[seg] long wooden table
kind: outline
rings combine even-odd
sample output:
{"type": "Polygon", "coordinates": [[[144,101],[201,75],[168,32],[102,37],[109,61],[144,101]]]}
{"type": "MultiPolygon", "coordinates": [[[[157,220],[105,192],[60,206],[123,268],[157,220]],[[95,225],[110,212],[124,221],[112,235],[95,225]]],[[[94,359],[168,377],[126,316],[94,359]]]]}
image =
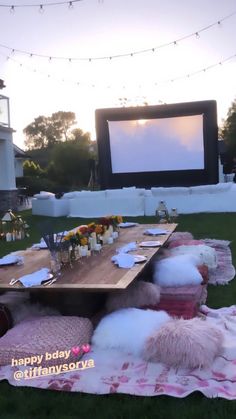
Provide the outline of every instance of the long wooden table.
{"type": "Polygon", "coordinates": [[[20,266],[16,266],[0,267],[0,291],[15,290],[28,290],[32,291],[36,290],[45,292],[54,290],[57,291],[72,290],[89,291],[96,292],[101,291],[105,292],[120,289],[124,289],[139,276],[155,255],[164,244],[175,229],[177,224],[152,225],[142,224],[130,228],[120,229],[119,238],[113,244],[103,246],[101,254],[93,255],[88,258],[83,258],[76,262],[72,268],[69,266],[63,269],[61,275],[55,283],[45,286],[43,285],[26,288],[18,282],[14,285],[8,285],[12,278],[18,279],[24,275],[29,274],[43,267],[50,267],[50,255],[48,250],[36,250],[28,249],[18,253],[24,257],[24,264],[20,266]],[[116,249],[128,243],[133,241],[137,242],[137,250],[130,253],[143,255],[147,257],[147,262],[140,264],[135,264],[133,268],[127,269],[119,268],[111,262],[111,257],[116,253],[116,249]],[[158,227],[167,230],[168,234],[156,236],[148,236],[143,234],[145,229],[150,228],[156,228],[158,227]],[[156,241],[160,241],[160,247],[141,248],[138,245],[141,241],[156,241]]]}

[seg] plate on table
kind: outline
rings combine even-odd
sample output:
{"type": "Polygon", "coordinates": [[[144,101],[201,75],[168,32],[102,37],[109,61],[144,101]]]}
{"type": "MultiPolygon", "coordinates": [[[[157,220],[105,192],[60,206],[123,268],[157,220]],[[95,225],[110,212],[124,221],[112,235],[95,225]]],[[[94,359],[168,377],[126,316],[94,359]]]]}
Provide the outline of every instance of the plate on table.
{"type": "Polygon", "coordinates": [[[138,246],[143,247],[159,247],[161,246],[161,242],[159,241],[144,241],[138,244],[140,245],[138,246]]]}
{"type": "Polygon", "coordinates": [[[137,263],[143,263],[147,261],[147,257],[143,255],[136,255],[138,254],[132,256],[134,256],[134,262],[137,263]]]}

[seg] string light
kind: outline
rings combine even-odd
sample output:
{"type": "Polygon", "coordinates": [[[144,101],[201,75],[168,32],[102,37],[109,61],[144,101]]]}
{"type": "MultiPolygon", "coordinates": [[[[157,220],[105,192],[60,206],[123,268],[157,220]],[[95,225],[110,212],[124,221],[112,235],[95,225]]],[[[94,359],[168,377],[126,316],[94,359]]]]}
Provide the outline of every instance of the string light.
{"type": "Polygon", "coordinates": [[[15,12],[15,9],[18,8],[37,8],[44,9],[44,7],[54,6],[67,5],[69,9],[72,9],[74,3],[80,2],[83,0],[72,0],[70,1],[58,1],[46,3],[34,4],[28,3],[30,4],[13,4],[15,5],[0,4],[0,7],[4,8],[8,8],[11,10],[9,11],[15,12]]]}
{"type": "MultiPolygon", "coordinates": [[[[18,53],[27,55],[31,54],[39,58],[43,58],[48,60],[51,57],[51,59],[63,60],[65,61],[71,59],[71,61],[85,61],[90,62],[100,60],[108,60],[121,58],[128,57],[134,57],[132,56],[156,51],[172,45],[177,46],[181,42],[185,40],[193,37],[200,38],[200,33],[208,30],[217,25],[219,25],[225,20],[230,18],[236,14],[236,10],[230,14],[211,24],[202,28],[195,32],[184,36],[167,43],[161,44],[158,46],[154,46],[151,48],[144,49],[122,54],[94,57],[73,57],[51,56],[34,53],[31,53],[23,50],[17,49],[13,49],[18,53]]],[[[1,44],[0,43],[0,47],[10,50],[14,48],[1,44]]],[[[44,8],[46,5],[41,4],[37,6],[44,11],[44,8]]],[[[65,2],[59,3],[48,3],[47,5],[65,4],[65,2]]],[[[77,1],[82,1],[80,0],[70,0],[72,4],[77,1]]],[[[0,7],[6,7],[6,5],[0,5],[0,7]]],[[[16,7],[15,5],[10,7],[16,7]]]]}
{"type": "MultiPolygon", "coordinates": [[[[226,58],[221,60],[221,61],[200,69],[187,74],[161,81],[156,82],[152,82],[154,86],[160,86],[161,84],[172,83],[180,80],[189,79],[189,78],[201,73],[205,73],[210,70],[218,66],[222,66],[226,62],[236,58],[236,53],[226,58]]],[[[62,81],[62,79],[59,80],[53,77],[51,77],[51,75],[35,69],[36,68],[33,69],[24,64],[24,65],[11,56],[7,56],[3,54],[0,51],[0,55],[5,56],[6,60],[10,60],[20,65],[20,67],[24,67],[25,68],[29,71],[42,75],[60,82],[62,81]]],[[[85,83],[77,81],[66,80],[63,78],[63,82],[67,81],[68,82],[78,86],[86,86],[96,88],[94,87],[98,87],[94,84],[85,83]]],[[[128,89],[126,85],[123,85],[120,87],[124,90],[128,89]]],[[[103,86],[110,89],[111,88],[115,86],[108,85],[110,86],[103,86]]],[[[138,84],[137,88],[142,88],[142,85],[138,84]]]]}

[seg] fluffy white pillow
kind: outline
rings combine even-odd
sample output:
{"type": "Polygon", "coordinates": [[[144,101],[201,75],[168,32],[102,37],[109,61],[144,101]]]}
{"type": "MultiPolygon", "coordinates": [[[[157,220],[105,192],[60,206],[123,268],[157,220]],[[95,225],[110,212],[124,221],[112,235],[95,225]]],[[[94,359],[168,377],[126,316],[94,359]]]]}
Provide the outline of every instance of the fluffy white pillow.
{"type": "Polygon", "coordinates": [[[209,246],[203,245],[183,245],[171,249],[171,255],[191,254],[200,257],[201,261],[201,265],[203,264],[207,265],[209,269],[215,269],[217,266],[217,257],[215,249],[209,246]]]}
{"type": "Polygon", "coordinates": [[[194,255],[179,255],[165,258],[158,261],[154,266],[154,270],[153,279],[154,283],[162,287],[176,287],[188,285],[196,285],[201,284],[203,279],[196,266],[201,264],[201,260],[198,256],[194,255]]]}
{"type": "Polygon", "coordinates": [[[35,193],[34,198],[41,199],[48,199],[55,198],[55,194],[50,192],[44,191],[40,191],[40,193],[38,194],[36,194],[35,193]]]}
{"type": "Polygon", "coordinates": [[[143,350],[147,338],[156,331],[165,323],[172,318],[165,312],[161,311],[145,310],[133,308],[128,308],[116,311],[106,316],[101,320],[94,333],[92,339],[92,344],[102,349],[117,349],[127,353],[131,353],[136,356],[140,356],[143,350]]]}

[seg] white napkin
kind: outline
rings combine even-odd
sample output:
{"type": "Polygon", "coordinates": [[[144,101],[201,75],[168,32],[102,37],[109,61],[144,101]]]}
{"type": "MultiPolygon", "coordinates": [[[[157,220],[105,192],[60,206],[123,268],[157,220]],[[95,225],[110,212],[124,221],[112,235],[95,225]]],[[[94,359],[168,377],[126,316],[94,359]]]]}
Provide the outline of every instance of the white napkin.
{"type": "Polygon", "coordinates": [[[134,266],[135,262],[135,257],[132,255],[131,255],[124,253],[119,253],[119,254],[112,257],[111,260],[121,268],[130,268],[134,266]]]}
{"type": "Polygon", "coordinates": [[[158,235],[166,234],[170,233],[166,230],[158,228],[154,228],[152,229],[148,229],[144,231],[144,234],[151,235],[155,235],[153,236],[158,235]]]}
{"type": "Polygon", "coordinates": [[[117,249],[117,253],[128,253],[130,251],[135,250],[137,249],[137,245],[136,242],[131,242],[122,247],[117,249]]]}
{"type": "Polygon", "coordinates": [[[29,287],[37,285],[41,285],[42,281],[47,280],[50,270],[47,268],[43,268],[39,270],[27,275],[21,277],[19,280],[25,287],[29,287]]]}
{"type": "Polygon", "coordinates": [[[123,222],[117,225],[122,228],[124,228],[133,227],[137,225],[138,225],[138,223],[130,222],[123,222]]]}
{"type": "Polygon", "coordinates": [[[40,243],[33,244],[31,248],[34,249],[43,249],[47,248],[47,245],[43,238],[40,240],[40,243]]]}
{"type": "Polygon", "coordinates": [[[18,256],[14,254],[9,254],[0,259],[0,265],[5,265],[17,263],[18,264],[23,264],[24,260],[25,259],[21,256],[18,256]]]}

